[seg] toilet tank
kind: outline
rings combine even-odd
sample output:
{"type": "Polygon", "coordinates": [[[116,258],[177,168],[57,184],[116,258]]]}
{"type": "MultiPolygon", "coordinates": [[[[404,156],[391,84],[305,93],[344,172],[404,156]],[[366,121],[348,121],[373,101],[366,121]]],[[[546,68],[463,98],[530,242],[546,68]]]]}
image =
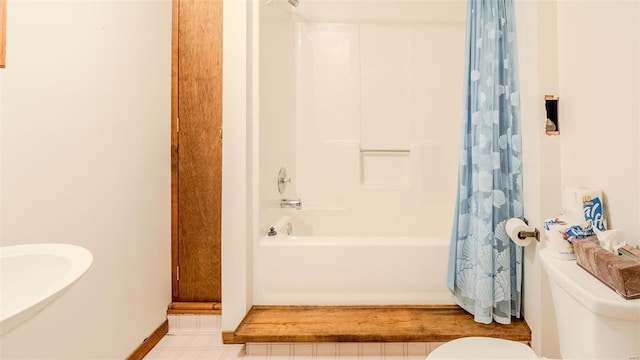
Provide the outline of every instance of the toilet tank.
{"type": "Polygon", "coordinates": [[[560,352],[563,359],[640,359],[640,299],[626,300],[577,265],[575,261],[560,260],[553,257],[544,248],[539,254],[544,268],[548,275],[558,328],[560,352]]]}

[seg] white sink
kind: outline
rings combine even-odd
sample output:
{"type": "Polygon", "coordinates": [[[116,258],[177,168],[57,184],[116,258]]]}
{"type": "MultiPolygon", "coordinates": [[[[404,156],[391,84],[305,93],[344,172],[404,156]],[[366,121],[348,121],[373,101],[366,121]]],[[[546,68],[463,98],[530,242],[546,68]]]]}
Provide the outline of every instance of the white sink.
{"type": "Polygon", "coordinates": [[[93,256],[86,248],[67,244],[30,244],[0,247],[0,334],[4,334],[22,323],[44,308],[60,295],[86,273],[93,261],[93,256]]]}

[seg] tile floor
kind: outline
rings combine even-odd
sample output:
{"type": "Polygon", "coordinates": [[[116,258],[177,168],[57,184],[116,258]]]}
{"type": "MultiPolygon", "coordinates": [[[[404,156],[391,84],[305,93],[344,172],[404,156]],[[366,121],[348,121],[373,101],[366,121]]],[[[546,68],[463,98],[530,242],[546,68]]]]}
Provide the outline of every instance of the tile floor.
{"type": "Polygon", "coordinates": [[[144,358],[144,360],[176,359],[187,360],[214,360],[241,359],[245,358],[245,345],[223,345],[222,340],[220,335],[210,334],[182,334],[167,334],[144,358]]]}
{"type": "Polygon", "coordinates": [[[144,358],[144,360],[163,360],[167,359],[194,360],[212,360],[245,359],[245,345],[223,345],[221,335],[220,316],[185,315],[175,316],[171,315],[168,317],[169,323],[169,332],[161,340],[144,358]]]}
{"type": "Polygon", "coordinates": [[[231,360],[235,359],[252,360],[329,360],[333,359],[348,360],[364,359],[369,360],[424,360],[427,354],[441,343],[325,343],[303,344],[257,344],[239,345],[223,345],[221,335],[220,316],[185,315],[175,316],[169,315],[169,333],[145,356],[144,360],[231,360]]]}

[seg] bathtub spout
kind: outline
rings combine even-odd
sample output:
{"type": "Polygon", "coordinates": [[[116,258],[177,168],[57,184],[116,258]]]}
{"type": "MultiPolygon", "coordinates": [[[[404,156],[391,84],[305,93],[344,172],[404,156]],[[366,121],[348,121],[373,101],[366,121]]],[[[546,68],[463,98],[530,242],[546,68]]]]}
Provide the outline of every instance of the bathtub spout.
{"type": "Polygon", "coordinates": [[[302,207],[302,203],[300,199],[295,200],[289,199],[282,199],[280,205],[281,208],[295,208],[299,211],[302,207]]]}

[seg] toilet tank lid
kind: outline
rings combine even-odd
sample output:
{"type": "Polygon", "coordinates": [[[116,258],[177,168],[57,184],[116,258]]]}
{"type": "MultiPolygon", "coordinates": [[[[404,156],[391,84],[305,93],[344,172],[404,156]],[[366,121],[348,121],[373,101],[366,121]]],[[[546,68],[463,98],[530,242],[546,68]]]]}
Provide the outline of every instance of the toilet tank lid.
{"type": "Polygon", "coordinates": [[[626,319],[630,319],[635,316],[640,320],[640,299],[630,300],[626,300],[612,290],[586,271],[578,266],[575,260],[561,260],[553,257],[547,249],[542,249],[539,254],[542,263],[548,275],[550,280],[554,281],[575,299],[595,314],[617,318],[626,319]]]}

